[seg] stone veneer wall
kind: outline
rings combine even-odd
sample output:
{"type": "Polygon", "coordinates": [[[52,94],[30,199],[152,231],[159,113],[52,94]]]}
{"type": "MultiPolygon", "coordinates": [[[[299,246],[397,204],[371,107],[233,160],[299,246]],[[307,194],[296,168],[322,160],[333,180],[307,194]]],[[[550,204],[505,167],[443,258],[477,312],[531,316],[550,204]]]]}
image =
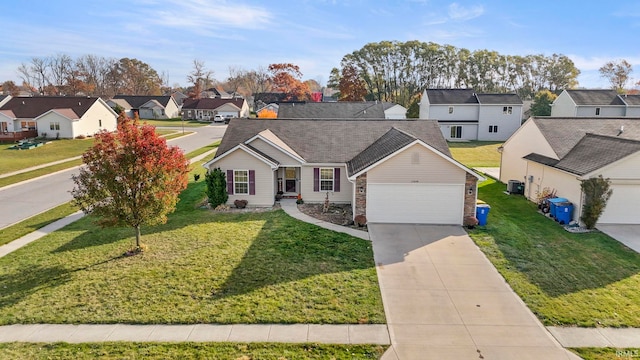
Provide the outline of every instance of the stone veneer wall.
{"type": "Polygon", "coordinates": [[[355,210],[354,217],[358,215],[366,215],[366,202],[367,180],[367,174],[365,173],[356,178],[355,191],[355,210]],[[365,190],[361,193],[359,188],[363,188],[365,190]]]}
{"type": "Polygon", "coordinates": [[[465,191],[464,206],[464,214],[463,218],[470,217],[476,217],[476,205],[477,183],[477,178],[473,175],[467,172],[466,175],[465,186],[464,193],[465,191]],[[474,190],[470,196],[468,190],[472,186],[474,190]]]}

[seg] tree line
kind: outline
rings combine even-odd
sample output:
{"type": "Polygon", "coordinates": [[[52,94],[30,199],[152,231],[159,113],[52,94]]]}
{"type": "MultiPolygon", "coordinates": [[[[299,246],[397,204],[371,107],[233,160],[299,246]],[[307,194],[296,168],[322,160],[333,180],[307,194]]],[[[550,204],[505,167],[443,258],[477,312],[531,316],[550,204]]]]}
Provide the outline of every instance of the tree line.
{"type": "MultiPolygon", "coordinates": [[[[17,70],[23,85],[33,89],[42,95],[71,95],[82,94],[87,95],[110,96],[118,94],[159,95],[163,84],[161,77],[149,64],[134,58],[110,58],[90,54],[81,56],[75,59],[65,54],[57,54],[52,56],[40,57],[33,57],[30,62],[23,62],[17,70]]],[[[3,83],[6,87],[14,89],[18,87],[10,82],[3,83]]]]}
{"type": "MultiPolygon", "coordinates": [[[[522,56],[518,55],[503,55],[496,51],[484,50],[471,51],[467,49],[430,42],[410,41],[404,42],[392,41],[365,44],[362,48],[344,56],[341,62],[341,69],[333,68],[328,85],[340,91],[340,81],[359,91],[366,90],[364,99],[394,102],[406,107],[426,88],[472,88],[479,92],[514,92],[524,99],[531,99],[539,91],[545,89],[555,92],[578,85],[577,77],[580,73],[571,59],[561,53],[548,56],[540,54],[522,56]]],[[[341,97],[348,97],[353,94],[340,92],[341,97]]]]}

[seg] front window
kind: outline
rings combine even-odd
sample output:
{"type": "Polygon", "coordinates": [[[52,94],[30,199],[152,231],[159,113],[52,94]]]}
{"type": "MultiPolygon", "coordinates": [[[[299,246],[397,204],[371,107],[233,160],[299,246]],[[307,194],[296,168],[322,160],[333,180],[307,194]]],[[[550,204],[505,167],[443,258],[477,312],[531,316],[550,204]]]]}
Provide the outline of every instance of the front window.
{"type": "Polygon", "coordinates": [[[21,124],[21,128],[24,130],[36,130],[36,122],[30,121],[22,121],[21,124]]]}
{"type": "Polygon", "coordinates": [[[489,133],[497,133],[498,131],[498,126],[496,125],[490,125],[489,128],[489,133]]]}
{"type": "Polygon", "coordinates": [[[507,106],[503,107],[503,114],[512,114],[513,109],[512,106],[507,106]]]}
{"type": "Polygon", "coordinates": [[[462,138],[462,126],[451,126],[450,138],[455,139],[462,138]]]}
{"type": "Polygon", "coordinates": [[[245,195],[249,194],[249,176],[247,170],[234,170],[234,194],[245,195]]]}
{"type": "Polygon", "coordinates": [[[60,123],[58,122],[50,122],[50,130],[60,130],[60,123]]]}
{"type": "Polygon", "coordinates": [[[600,112],[601,108],[597,107],[595,110],[595,115],[598,116],[600,115],[600,112]]]}
{"type": "Polygon", "coordinates": [[[333,191],[334,177],[334,169],[332,168],[321,168],[320,171],[320,190],[323,191],[333,191]]]}

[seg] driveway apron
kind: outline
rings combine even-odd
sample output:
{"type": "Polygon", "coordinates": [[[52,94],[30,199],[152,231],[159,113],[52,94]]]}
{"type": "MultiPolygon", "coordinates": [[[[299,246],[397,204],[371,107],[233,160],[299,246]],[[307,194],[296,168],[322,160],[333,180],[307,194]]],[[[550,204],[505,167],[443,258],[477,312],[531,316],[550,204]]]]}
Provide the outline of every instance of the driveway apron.
{"type": "Polygon", "coordinates": [[[392,346],[384,355],[384,359],[580,359],[559,345],[507,284],[502,277],[460,226],[396,224],[369,224],[369,233],[373,243],[374,255],[392,346]]]}

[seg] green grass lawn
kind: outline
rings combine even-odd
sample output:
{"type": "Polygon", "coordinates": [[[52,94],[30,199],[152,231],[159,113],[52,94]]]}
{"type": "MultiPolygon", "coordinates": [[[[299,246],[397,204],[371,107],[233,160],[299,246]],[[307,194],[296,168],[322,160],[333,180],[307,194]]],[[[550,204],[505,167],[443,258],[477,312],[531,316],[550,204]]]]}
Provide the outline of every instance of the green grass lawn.
{"type": "Polygon", "coordinates": [[[81,140],[77,139],[70,139],[54,140],[42,146],[29,150],[19,150],[7,149],[13,144],[0,144],[0,174],[3,174],[51,162],[79,156],[93,144],[93,138],[81,140]]]}
{"type": "Polygon", "coordinates": [[[479,198],[491,205],[486,229],[479,228],[469,231],[470,235],[514,290],[545,325],[574,325],[588,327],[600,326],[627,327],[640,327],[640,255],[600,232],[574,234],[564,231],[561,226],[538,213],[536,205],[523,197],[503,194],[506,185],[490,180],[479,186],[479,198]]]}
{"type": "Polygon", "coordinates": [[[200,127],[205,126],[211,124],[208,122],[201,122],[193,120],[187,120],[183,121],[180,119],[165,119],[161,120],[147,119],[141,119],[140,122],[142,123],[146,123],[150,125],[161,127],[182,127],[184,124],[184,127],[200,127]]]}
{"type": "Polygon", "coordinates": [[[640,349],[636,348],[625,348],[621,349],[611,348],[573,348],[569,349],[585,360],[602,360],[625,359],[640,358],[640,349]]]}
{"type": "Polygon", "coordinates": [[[38,359],[171,359],[235,359],[239,360],[268,359],[379,359],[387,348],[386,346],[366,345],[331,345],[309,344],[239,343],[141,343],[111,342],[109,343],[90,343],[78,344],[56,343],[51,344],[35,343],[18,343],[0,344],[0,358],[7,360],[38,359]]]}
{"type": "MultiPolygon", "coordinates": [[[[150,249],[139,256],[122,257],[123,252],[133,245],[133,230],[126,228],[100,229],[86,217],[50,235],[0,259],[0,324],[31,323],[370,323],[384,323],[385,319],[373,260],[371,243],[295,220],[281,211],[238,213],[216,213],[197,207],[203,200],[205,185],[202,179],[183,192],[177,210],[165,225],[143,228],[143,241],[150,249]]],[[[193,171],[204,172],[197,165],[193,171]]]]}
{"type": "Polygon", "coordinates": [[[3,228],[0,232],[0,245],[6,244],[27,234],[37,230],[53,222],[63,218],[77,211],[79,209],[69,202],[56,207],[43,213],[34,216],[9,227],[3,228]]]}
{"type": "Polygon", "coordinates": [[[494,142],[472,141],[470,142],[448,142],[450,150],[454,159],[469,167],[500,167],[500,153],[497,151],[498,147],[502,145],[502,142],[494,142]]]}

